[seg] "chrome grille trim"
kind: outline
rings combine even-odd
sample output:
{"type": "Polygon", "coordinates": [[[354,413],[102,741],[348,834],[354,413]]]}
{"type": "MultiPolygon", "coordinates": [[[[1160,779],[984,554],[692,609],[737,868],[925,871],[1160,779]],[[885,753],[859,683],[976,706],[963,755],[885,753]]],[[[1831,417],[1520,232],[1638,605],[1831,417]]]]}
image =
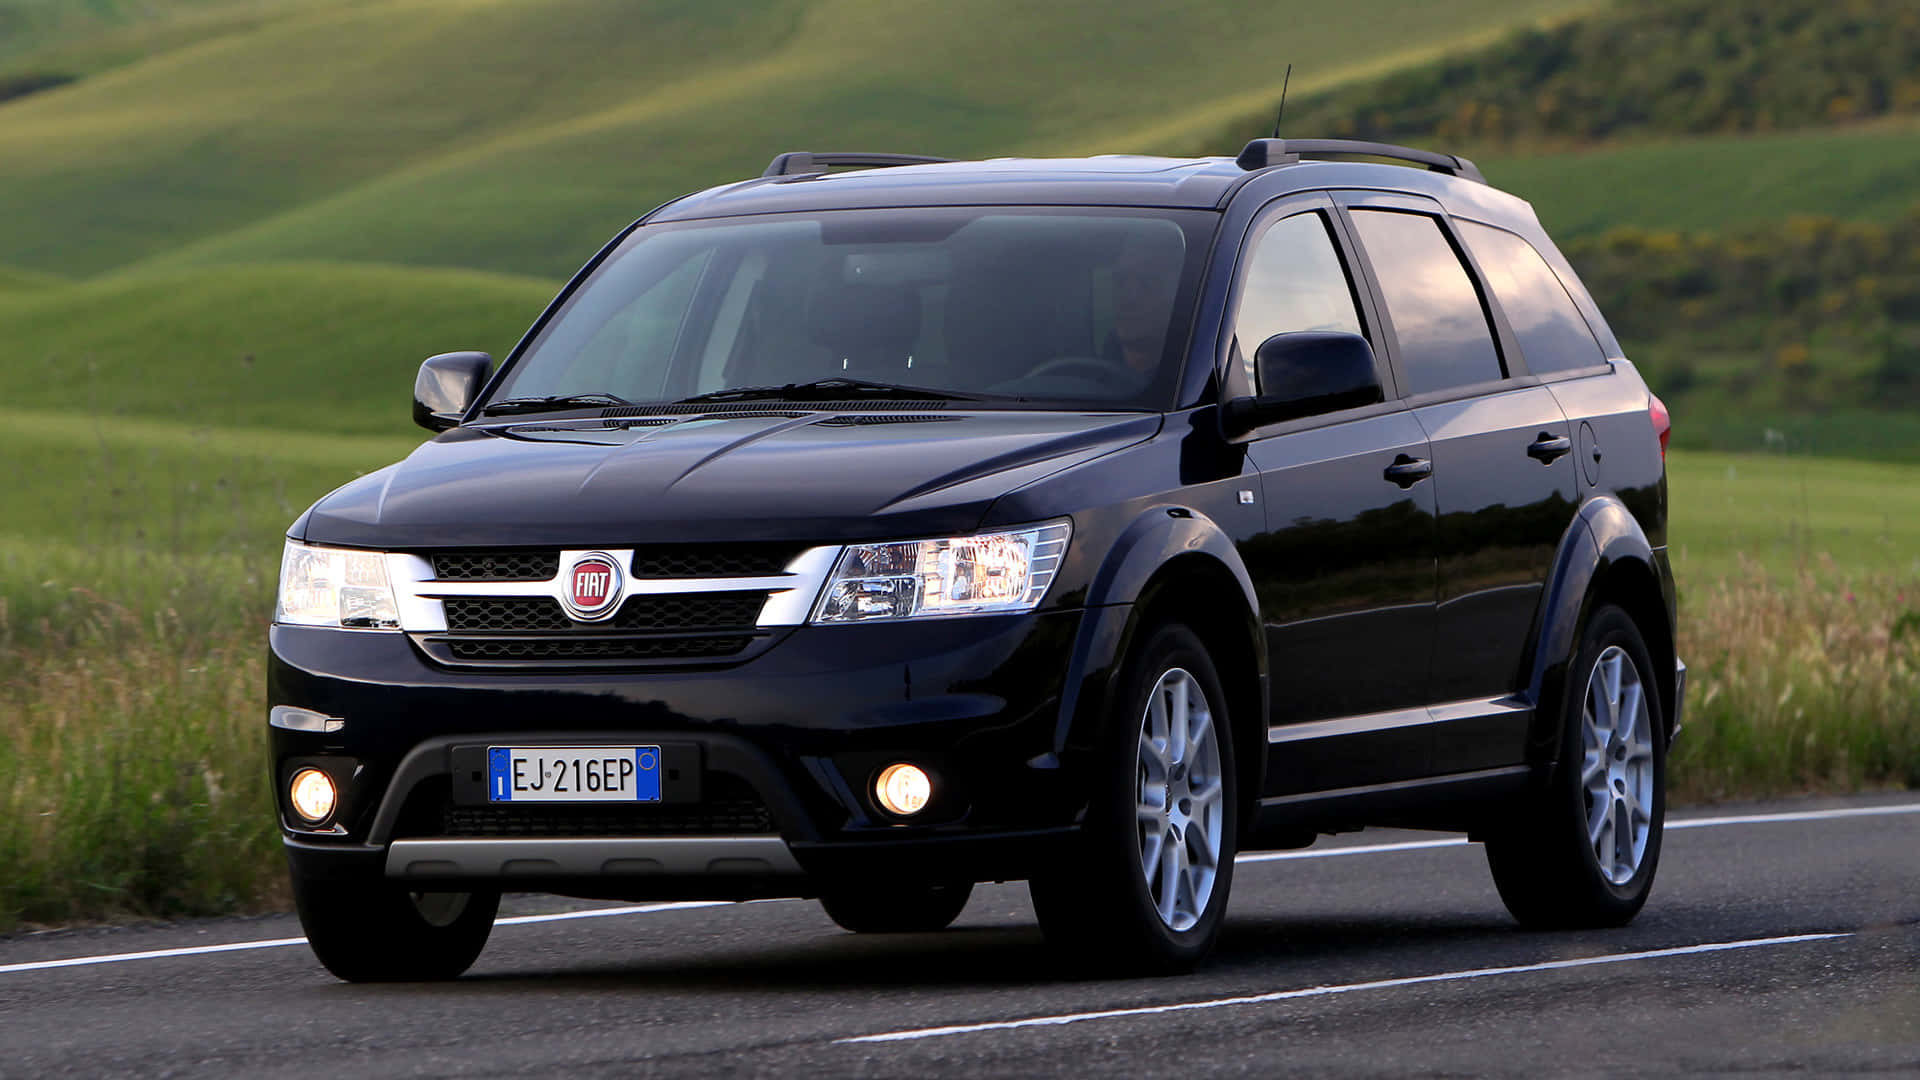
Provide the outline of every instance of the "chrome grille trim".
{"type": "MultiPolygon", "coordinates": [[[[430,557],[404,553],[387,553],[385,557],[403,631],[419,633],[446,633],[448,628],[442,599],[452,597],[548,597],[560,602],[566,570],[578,556],[600,550],[620,561],[623,568],[631,566],[634,549],[586,548],[561,551],[555,577],[544,581],[470,581],[436,580],[430,557]]],[[[792,560],[781,574],[751,577],[690,578],[634,578],[627,574],[616,607],[632,596],[745,591],[764,591],[770,594],[755,623],[759,627],[789,627],[804,624],[841,553],[840,545],[811,547],[792,560]]]]}

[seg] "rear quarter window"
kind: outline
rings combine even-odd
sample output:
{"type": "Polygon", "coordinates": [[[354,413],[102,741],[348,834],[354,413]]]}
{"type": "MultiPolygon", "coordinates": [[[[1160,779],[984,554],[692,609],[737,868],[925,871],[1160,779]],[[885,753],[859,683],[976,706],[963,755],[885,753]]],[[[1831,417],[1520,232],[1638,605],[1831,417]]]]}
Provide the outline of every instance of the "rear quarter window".
{"type": "Polygon", "coordinates": [[[1456,221],[1459,232],[1506,317],[1531,373],[1544,374],[1601,365],[1607,360],[1604,353],[1566,288],[1545,260],[1524,238],[1500,229],[1467,221],[1456,221]]]}

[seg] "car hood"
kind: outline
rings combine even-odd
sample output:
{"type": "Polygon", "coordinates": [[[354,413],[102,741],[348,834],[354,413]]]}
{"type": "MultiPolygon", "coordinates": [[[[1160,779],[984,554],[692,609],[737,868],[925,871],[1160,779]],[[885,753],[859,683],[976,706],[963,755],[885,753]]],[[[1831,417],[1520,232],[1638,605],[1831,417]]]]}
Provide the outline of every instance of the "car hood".
{"type": "Polygon", "coordinates": [[[493,427],[456,428],[420,446],[406,460],[350,483],[318,502],[295,527],[292,535],[311,542],[394,549],[502,545],[581,547],[748,539],[834,541],[964,533],[978,528],[996,497],[1044,476],[1153,436],[1162,421],[1160,415],[1000,411],[859,414],[790,412],[613,420],[527,422],[493,427]]]}

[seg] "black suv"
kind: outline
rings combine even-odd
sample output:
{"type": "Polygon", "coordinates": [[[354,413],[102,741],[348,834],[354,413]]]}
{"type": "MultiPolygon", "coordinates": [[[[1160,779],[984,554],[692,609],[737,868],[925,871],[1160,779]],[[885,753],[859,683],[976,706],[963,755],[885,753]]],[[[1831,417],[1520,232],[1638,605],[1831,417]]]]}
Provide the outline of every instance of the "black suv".
{"type": "Polygon", "coordinates": [[[616,237],[570,282],[497,371],[483,353],[436,355],[418,373],[414,416],[439,434],[402,461],[328,494],[290,528],[271,638],[269,698],[275,790],[300,918],[322,963],[346,980],[440,978],[465,971],[485,943],[502,888],[610,899],[817,897],[840,926],[862,932],[939,930],[956,917],[975,882],[1026,879],[1045,936],[1077,954],[1140,970],[1189,968],[1218,936],[1238,852],[1306,846],[1322,833],[1382,825],[1466,831],[1484,843],[1502,898],[1522,924],[1624,924],[1646,900],[1662,844],[1664,756],[1680,720],[1685,668],[1676,657],[1663,461],[1669,421],[1527,204],[1488,185],[1468,160],[1378,143],[1262,139],[1231,158],[944,161],[879,154],[781,154],[763,176],[671,201],[616,237]]]}

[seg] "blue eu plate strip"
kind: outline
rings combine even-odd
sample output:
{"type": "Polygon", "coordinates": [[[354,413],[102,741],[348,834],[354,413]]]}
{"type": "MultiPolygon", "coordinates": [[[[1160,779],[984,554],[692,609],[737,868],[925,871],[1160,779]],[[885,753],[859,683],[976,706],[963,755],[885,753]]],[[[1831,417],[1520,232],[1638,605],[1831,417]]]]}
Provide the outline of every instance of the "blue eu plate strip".
{"type": "Polygon", "coordinates": [[[511,801],[512,793],[509,781],[511,766],[511,751],[506,748],[492,748],[489,752],[490,799],[494,801],[511,801]]]}

